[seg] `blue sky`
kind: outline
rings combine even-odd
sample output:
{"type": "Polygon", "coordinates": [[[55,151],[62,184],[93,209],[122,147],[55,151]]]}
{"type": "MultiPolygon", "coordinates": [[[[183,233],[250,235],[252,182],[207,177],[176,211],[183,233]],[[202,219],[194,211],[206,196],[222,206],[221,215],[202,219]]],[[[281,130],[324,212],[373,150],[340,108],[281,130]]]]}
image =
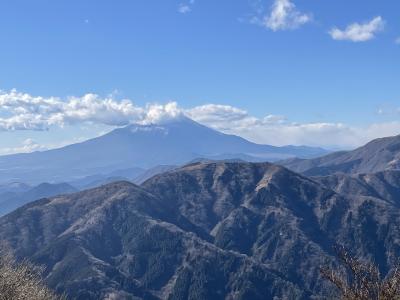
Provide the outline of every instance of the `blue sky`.
{"type": "MultiPolygon", "coordinates": [[[[398,108],[400,97],[400,44],[395,42],[400,36],[400,2],[396,0],[387,1],[353,0],[320,1],[312,0],[244,0],[226,1],[197,0],[193,1],[157,0],[136,1],[128,0],[109,1],[103,0],[24,0],[9,0],[0,2],[0,89],[8,96],[13,88],[19,93],[26,93],[33,97],[57,97],[62,101],[92,93],[117,102],[129,98],[135,106],[144,107],[150,103],[164,104],[176,100],[179,109],[190,113],[195,108],[198,115],[193,118],[218,129],[239,134],[255,141],[276,144],[312,144],[330,147],[353,147],[371,138],[400,132],[398,108]],[[240,128],[234,132],[231,124],[216,119],[223,105],[223,113],[230,113],[228,107],[245,111],[248,116],[245,122],[232,124],[240,128]],[[263,120],[267,116],[278,123],[261,125],[248,120],[263,120]],[[198,110],[206,104],[219,104],[211,108],[198,110]],[[320,140],[322,135],[332,134],[332,139],[320,140]],[[323,130],[315,134],[316,129],[322,126],[323,130]],[[286,134],[284,139],[276,139],[282,134],[286,134]],[[255,132],[250,126],[258,126],[255,132]],[[307,129],[314,124],[312,132],[307,129]]],[[[46,131],[28,126],[6,127],[0,134],[2,152],[22,151],[25,144],[34,144],[36,148],[55,146],[95,136],[120,124],[83,118],[79,121],[47,124],[46,131]]],[[[3,109],[2,119],[16,115],[16,103],[13,109],[3,109]]]]}

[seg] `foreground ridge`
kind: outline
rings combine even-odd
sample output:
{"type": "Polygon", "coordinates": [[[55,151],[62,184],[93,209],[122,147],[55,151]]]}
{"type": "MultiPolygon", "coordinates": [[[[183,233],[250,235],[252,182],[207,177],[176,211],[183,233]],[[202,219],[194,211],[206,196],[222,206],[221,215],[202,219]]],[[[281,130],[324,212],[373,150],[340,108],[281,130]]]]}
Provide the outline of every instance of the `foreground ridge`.
{"type": "Polygon", "coordinates": [[[308,299],[312,296],[321,297],[332,293],[332,286],[323,280],[319,271],[321,264],[337,262],[332,246],[338,242],[363,257],[376,261],[385,275],[394,264],[394,259],[399,256],[399,226],[396,221],[400,216],[393,203],[381,198],[370,196],[349,197],[336,191],[314,178],[311,179],[282,167],[267,163],[222,162],[199,162],[155,176],[139,186],[126,182],[114,183],[78,193],[33,202],[0,219],[0,239],[13,249],[17,257],[25,257],[46,266],[46,282],[57,291],[66,292],[73,297],[92,299],[112,297],[127,298],[134,296],[145,299],[267,299],[271,298],[308,299]]]}

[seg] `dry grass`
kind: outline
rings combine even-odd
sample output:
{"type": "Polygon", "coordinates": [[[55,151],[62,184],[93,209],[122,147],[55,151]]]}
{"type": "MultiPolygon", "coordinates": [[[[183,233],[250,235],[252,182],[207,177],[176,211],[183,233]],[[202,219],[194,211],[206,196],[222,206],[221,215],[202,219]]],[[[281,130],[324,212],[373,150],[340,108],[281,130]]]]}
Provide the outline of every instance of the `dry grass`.
{"type": "Polygon", "coordinates": [[[0,300],[55,300],[67,299],[63,296],[58,296],[48,288],[46,286],[43,281],[41,276],[42,272],[42,269],[37,267],[26,261],[18,262],[18,263],[9,255],[2,255],[0,258],[0,300]]]}
{"type": "Polygon", "coordinates": [[[351,256],[343,247],[337,247],[336,251],[341,262],[348,272],[347,274],[336,272],[327,267],[321,269],[322,276],[331,282],[337,287],[341,294],[341,299],[346,300],[400,300],[400,265],[396,266],[393,271],[384,278],[383,279],[377,266],[371,263],[364,262],[351,256]]]}

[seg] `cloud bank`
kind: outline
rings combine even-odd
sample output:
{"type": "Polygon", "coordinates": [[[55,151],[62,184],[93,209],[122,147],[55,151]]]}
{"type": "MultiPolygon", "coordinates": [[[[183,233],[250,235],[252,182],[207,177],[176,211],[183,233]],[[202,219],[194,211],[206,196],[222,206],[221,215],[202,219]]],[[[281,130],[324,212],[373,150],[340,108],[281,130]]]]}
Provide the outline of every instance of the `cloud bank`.
{"type": "MultiPolygon", "coordinates": [[[[398,134],[400,130],[400,121],[384,123],[371,124],[365,127],[357,127],[341,123],[331,122],[297,123],[289,120],[283,116],[275,115],[267,115],[261,118],[253,116],[245,110],[228,105],[208,104],[185,109],[181,108],[176,102],[170,102],[166,104],[150,104],[143,107],[135,105],[130,99],[119,100],[109,97],[101,97],[95,94],[87,94],[80,97],[72,97],[66,98],[33,96],[29,94],[12,90],[7,92],[0,92],[0,130],[4,131],[27,130],[33,130],[37,131],[50,130],[54,127],[62,127],[70,125],[78,125],[97,124],[117,127],[133,123],[146,124],[162,124],[182,116],[186,116],[198,122],[215,129],[227,133],[239,135],[255,142],[276,145],[306,145],[349,148],[359,146],[374,138],[398,134]]],[[[22,146],[25,152],[31,150],[39,150],[41,146],[29,140],[22,146]]]]}
{"type": "Polygon", "coordinates": [[[47,130],[53,126],[63,126],[86,122],[91,123],[95,123],[112,126],[122,126],[131,123],[161,122],[165,119],[176,117],[179,112],[176,103],[171,102],[163,106],[159,105],[149,105],[145,107],[141,107],[135,106],[131,100],[126,99],[118,101],[110,97],[103,98],[95,94],[90,93],[80,97],[70,97],[66,100],[56,97],[41,97],[19,92],[15,89],[8,92],[0,92],[0,130],[6,131],[19,130],[47,130]]]}
{"type": "Polygon", "coordinates": [[[375,38],[376,34],[384,30],[385,22],[381,16],[377,16],[370,21],[362,24],[358,23],[354,23],[349,25],[344,29],[342,30],[336,27],[332,28],[329,33],[334,40],[345,40],[355,42],[364,42],[375,38]]]}
{"type": "Polygon", "coordinates": [[[228,133],[239,135],[248,139],[254,142],[276,145],[304,145],[319,146],[337,148],[352,148],[360,146],[374,139],[379,137],[396,135],[400,133],[400,122],[374,123],[364,127],[359,127],[348,125],[343,123],[327,122],[298,123],[287,120],[284,116],[270,115],[260,118],[252,116],[244,110],[230,106],[210,104],[196,107],[186,111],[186,115],[199,122],[215,129],[228,133]]]}

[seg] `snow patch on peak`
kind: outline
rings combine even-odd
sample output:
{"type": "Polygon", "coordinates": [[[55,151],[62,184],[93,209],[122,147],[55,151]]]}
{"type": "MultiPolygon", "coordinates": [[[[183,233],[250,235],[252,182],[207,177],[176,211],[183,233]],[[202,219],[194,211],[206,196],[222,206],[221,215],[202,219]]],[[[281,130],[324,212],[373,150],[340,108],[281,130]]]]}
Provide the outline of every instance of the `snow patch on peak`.
{"type": "Polygon", "coordinates": [[[133,125],[129,126],[129,130],[131,133],[146,132],[161,132],[165,134],[168,134],[168,129],[164,127],[154,124],[151,124],[147,125],[133,125]]]}

